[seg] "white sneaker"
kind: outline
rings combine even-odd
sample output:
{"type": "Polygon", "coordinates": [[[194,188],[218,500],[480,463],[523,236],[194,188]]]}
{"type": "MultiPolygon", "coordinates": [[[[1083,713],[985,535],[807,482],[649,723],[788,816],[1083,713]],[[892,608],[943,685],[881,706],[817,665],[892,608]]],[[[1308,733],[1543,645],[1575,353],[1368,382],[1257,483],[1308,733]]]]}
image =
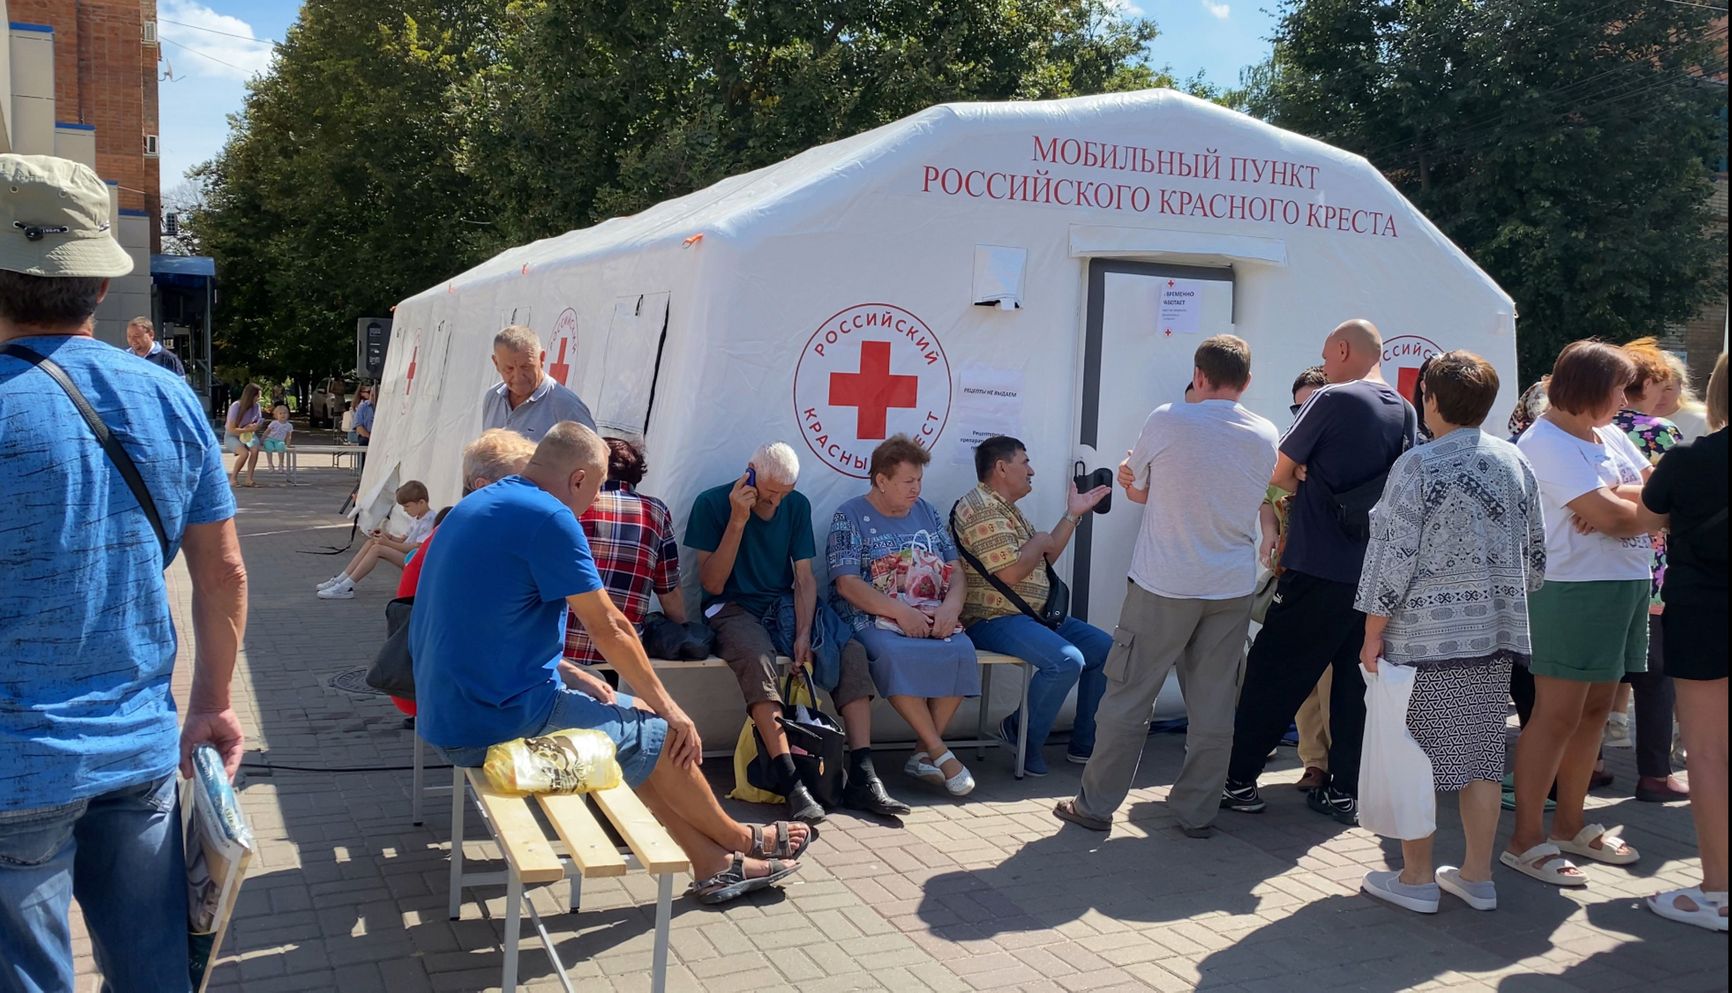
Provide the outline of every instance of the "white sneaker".
{"type": "Polygon", "coordinates": [[[356,594],[353,586],[348,584],[342,584],[317,591],[317,598],[331,600],[341,599],[345,600],[354,598],[356,594]]]}
{"type": "Polygon", "coordinates": [[[343,580],[341,576],[333,576],[322,582],[315,588],[318,590],[325,590],[339,585],[343,580]]]}
{"type": "Polygon", "coordinates": [[[1614,713],[1608,717],[1603,737],[1603,745],[1610,748],[1621,749],[1630,749],[1635,747],[1630,725],[1630,719],[1628,715],[1614,713]]]}

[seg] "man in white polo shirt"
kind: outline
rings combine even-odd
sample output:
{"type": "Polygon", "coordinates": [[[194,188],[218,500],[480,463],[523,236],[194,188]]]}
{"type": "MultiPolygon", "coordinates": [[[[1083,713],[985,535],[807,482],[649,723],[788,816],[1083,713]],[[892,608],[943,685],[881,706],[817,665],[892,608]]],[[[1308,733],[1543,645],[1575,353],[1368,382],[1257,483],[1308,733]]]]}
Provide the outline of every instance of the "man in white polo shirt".
{"type": "Polygon", "coordinates": [[[1146,739],[1155,700],[1170,671],[1177,667],[1189,719],[1184,765],[1167,799],[1186,835],[1199,838],[1210,835],[1231,752],[1235,711],[1256,576],[1256,538],[1259,509],[1276,463],[1278,434],[1273,424],[1237,403],[1250,381],[1250,347],[1234,335],[1207,338],[1196,350],[1192,385],[1185,402],[1159,406],[1149,417],[1133,451],[1120,466],[1118,480],[1130,500],[1144,505],[1125,601],[1105,666],[1108,687],[1096,714],[1096,741],[1076,798],[1059,802],[1054,813],[1062,819],[1104,832],[1130,789],[1146,739]]]}

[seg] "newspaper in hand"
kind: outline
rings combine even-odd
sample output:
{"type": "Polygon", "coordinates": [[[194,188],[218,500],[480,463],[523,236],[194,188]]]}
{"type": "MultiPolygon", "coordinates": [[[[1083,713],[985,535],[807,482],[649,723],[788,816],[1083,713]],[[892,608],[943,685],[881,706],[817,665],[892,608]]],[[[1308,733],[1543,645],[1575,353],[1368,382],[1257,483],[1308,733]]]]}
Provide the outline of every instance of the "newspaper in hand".
{"type": "Polygon", "coordinates": [[[189,900],[189,944],[192,988],[202,993],[217,959],[221,940],[233,913],[240,886],[255,849],[252,833],[217,752],[210,745],[198,745],[193,754],[194,776],[181,782],[181,808],[189,900]]]}

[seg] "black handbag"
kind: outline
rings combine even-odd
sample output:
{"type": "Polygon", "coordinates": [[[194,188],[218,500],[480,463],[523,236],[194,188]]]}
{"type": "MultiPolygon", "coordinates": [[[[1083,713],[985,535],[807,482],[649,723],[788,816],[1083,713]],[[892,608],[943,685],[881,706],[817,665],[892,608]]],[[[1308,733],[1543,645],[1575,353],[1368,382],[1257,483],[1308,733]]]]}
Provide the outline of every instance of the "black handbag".
{"type": "MultiPolygon", "coordinates": [[[[1346,491],[1337,493],[1318,483],[1325,490],[1329,509],[1345,535],[1356,542],[1367,542],[1370,538],[1370,511],[1380,500],[1386,485],[1390,469],[1386,468],[1383,472],[1363,483],[1346,491]]],[[[1399,457],[1412,447],[1409,440],[1417,429],[1417,417],[1411,405],[1404,402],[1404,433],[1399,457]]]]}
{"type": "Polygon", "coordinates": [[[411,700],[415,698],[413,669],[409,646],[409,630],[414,596],[392,599],[386,606],[387,635],[365,677],[365,682],[371,687],[396,697],[411,700]]]}
{"type": "Polygon", "coordinates": [[[643,622],[642,642],[648,657],[653,659],[699,661],[707,658],[712,654],[714,634],[707,624],[692,622],[682,624],[674,622],[658,611],[647,615],[643,622]]]}
{"type": "MultiPolygon", "coordinates": [[[[810,703],[804,707],[806,719],[800,720],[800,705],[792,703],[795,674],[791,671],[784,680],[782,690],[782,712],[777,719],[785,734],[796,769],[802,782],[820,804],[828,808],[838,807],[842,799],[844,780],[846,737],[841,724],[818,707],[816,690],[809,673],[801,673],[810,703]]],[[[775,793],[777,785],[773,764],[758,729],[754,726],[753,735],[757,753],[747,768],[747,783],[759,789],[775,793]]]]}
{"type": "Polygon", "coordinates": [[[1051,629],[1057,629],[1069,617],[1070,589],[1057,575],[1049,561],[1042,560],[1049,583],[1049,593],[1043,608],[1037,611],[1009,586],[987,569],[962,543],[956,521],[959,502],[953,505],[950,517],[950,526],[959,552],[966,563],[1023,614],[1051,629]]]}

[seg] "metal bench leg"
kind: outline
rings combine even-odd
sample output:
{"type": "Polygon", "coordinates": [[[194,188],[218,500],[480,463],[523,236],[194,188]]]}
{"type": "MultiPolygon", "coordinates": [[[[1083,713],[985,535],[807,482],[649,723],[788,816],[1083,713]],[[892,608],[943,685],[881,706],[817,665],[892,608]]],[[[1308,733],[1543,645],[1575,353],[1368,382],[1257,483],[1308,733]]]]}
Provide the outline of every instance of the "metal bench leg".
{"type": "Polygon", "coordinates": [[[673,873],[662,873],[659,878],[655,939],[652,964],[651,993],[665,993],[673,880],[673,873]]]}
{"type": "Polygon", "coordinates": [[[412,732],[413,738],[412,814],[412,825],[420,827],[423,823],[422,811],[424,780],[423,757],[423,742],[418,733],[412,732]]]}
{"type": "Polygon", "coordinates": [[[1023,664],[1021,671],[1021,694],[1019,710],[1018,735],[1015,769],[1015,777],[1018,781],[1024,778],[1025,761],[1027,753],[1027,736],[1029,713],[1029,695],[1033,669],[1033,665],[1023,664]]]}
{"type": "Polygon", "coordinates": [[[453,764],[450,877],[448,911],[450,920],[460,920],[463,860],[463,843],[465,800],[465,783],[463,770],[453,764]]]}
{"type": "Polygon", "coordinates": [[[582,876],[574,872],[570,879],[570,887],[569,906],[570,912],[574,914],[579,912],[580,908],[582,876]]]}
{"type": "MultiPolygon", "coordinates": [[[[991,695],[991,684],[994,665],[982,666],[982,690],[977,710],[977,721],[976,740],[983,743],[977,746],[977,761],[984,760],[986,750],[988,713],[991,695]]],[[[939,734],[943,735],[943,729],[939,729],[939,734]]]]}
{"type": "Polygon", "coordinates": [[[504,960],[502,978],[502,993],[515,993],[517,978],[522,909],[524,896],[522,879],[515,871],[511,871],[508,877],[504,934],[504,960]]]}

